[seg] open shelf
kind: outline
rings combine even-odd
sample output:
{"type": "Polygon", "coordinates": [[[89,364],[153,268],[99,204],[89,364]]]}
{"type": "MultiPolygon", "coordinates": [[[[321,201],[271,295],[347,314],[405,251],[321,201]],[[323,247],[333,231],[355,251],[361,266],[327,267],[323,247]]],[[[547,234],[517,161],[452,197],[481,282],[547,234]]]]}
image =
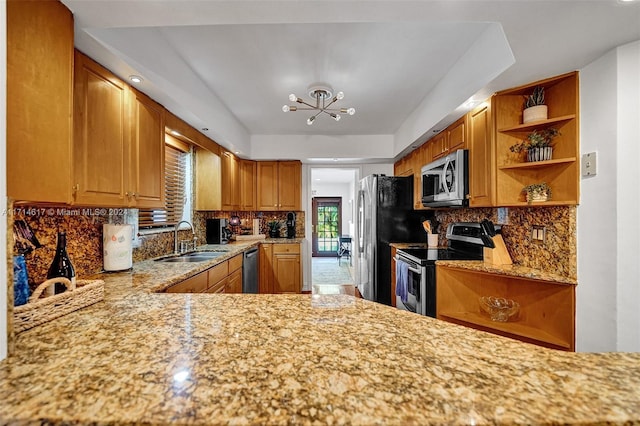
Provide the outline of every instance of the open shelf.
{"type": "Polygon", "coordinates": [[[536,129],[541,128],[549,127],[554,124],[557,124],[569,121],[576,118],[576,114],[571,114],[539,121],[531,122],[524,124],[519,124],[502,128],[498,130],[503,133],[514,132],[530,132],[536,129]]]}
{"type": "Polygon", "coordinates": [[[537,168],[544,167],[553,165],[571,163],[575,162],[577,160],[576,157],[569,157],[565,158],[562,158],[543,161],[527,162],[523,162],[510,164],[499,166],[499,169],[503,170],[506,169],[514,169],[537,168]]]}
{"type": "Polygon", "coordinates": [[[566,349],[572,348],[569,343],[540,329],[516,321],[502,322],[491,321],[488,317],[472,312],[441,312],[439,315],[444,319],[448,318],[458,322],[462,322],[479,326],[483,328],[500,331],[515,338],[521,337],[556,346],[566,349]]]}

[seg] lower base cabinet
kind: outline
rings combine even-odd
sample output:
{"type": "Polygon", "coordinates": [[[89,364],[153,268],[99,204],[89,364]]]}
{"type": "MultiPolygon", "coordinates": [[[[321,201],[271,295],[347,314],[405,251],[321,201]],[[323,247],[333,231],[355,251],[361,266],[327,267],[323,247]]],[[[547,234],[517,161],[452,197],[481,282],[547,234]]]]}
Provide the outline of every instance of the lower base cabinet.
{"type": "Polygon", "coordinates": [[[468,270],[441,265],[437,265],[437,298],[437,318],[439,319],[550,348],[571,351],[575,351],[575,286],[568,284],[468,270]],[[506,322],[492,321],[480,307],[479,299],[484,296],[495,296],[514,300],[520,304],[519,313],[506,322]]]}
{"type": "Polygon", "coordinates": [[[165,291],[168,293],[242,293],[242,269],[243,255],[240,254],[227,261],[223,262],[170,287],[165,291]]]}
{"type": "Polygon", "coordinates": [[[261,244],[260,251],[260,276],[259,289],[260,293],[301,293],[302,287],[301,246],[299,243],[287,243],[283,244],[261,244]]]}

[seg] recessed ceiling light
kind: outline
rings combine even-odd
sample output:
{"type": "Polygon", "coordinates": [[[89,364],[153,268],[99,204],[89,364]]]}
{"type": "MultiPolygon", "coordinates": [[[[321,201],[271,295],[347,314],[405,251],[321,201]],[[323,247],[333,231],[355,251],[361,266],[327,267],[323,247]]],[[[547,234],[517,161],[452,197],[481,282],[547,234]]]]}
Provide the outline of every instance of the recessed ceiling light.
{"type": "Polygon", "coordinates": [[[240,154],[240,151],[235,151],[235,154],[238,155],[240,154]]]}
{"type": "Polygon", "coordinates": [[[201,128],[202,131],[209,131],[209,128],[205,127],[201,128]]]}
{"type": "Polygon", "coordinates": [[[179,132],[175,130],[171,130],[171,134],[172,134],[176,136],[182,136],[179,132]]]}
{"type": "Polygon", "coordinates": [[[129,78],[133,83],[139,83],[143,82],[143,81],[142,77],[135,75],[130,75],[129,78]]]}

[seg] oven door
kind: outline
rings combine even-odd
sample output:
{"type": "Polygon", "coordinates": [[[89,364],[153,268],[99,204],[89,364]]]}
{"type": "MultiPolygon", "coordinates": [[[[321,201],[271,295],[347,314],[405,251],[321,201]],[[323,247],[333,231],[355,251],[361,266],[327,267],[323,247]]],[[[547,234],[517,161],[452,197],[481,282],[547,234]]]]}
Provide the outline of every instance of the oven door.
{"type": "Polygon", "coordinates": [[[425,290],[425,272],[424,267],[416,263],[409,259],[405,258],[400,255],[396,255],[396,260],[398,267],[396,275],[396,286],[398,286],[399,281],[398,272],[405,264],[408,270],[407,279],[407,301],[402,301],[401,296],[396,294],[396,306],[398,309],[405,310],[423,315],[425,315],[425,308],[423,295],[425,290]]]}

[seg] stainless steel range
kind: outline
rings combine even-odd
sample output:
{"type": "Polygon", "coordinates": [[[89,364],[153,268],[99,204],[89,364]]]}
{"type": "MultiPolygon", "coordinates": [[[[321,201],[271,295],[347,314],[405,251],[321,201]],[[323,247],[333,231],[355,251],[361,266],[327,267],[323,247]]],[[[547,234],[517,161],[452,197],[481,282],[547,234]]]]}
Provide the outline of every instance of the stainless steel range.
{"type": "Polygon", "coordinates": [[[406,293],[400,290],[401,295],[396,294],[396,308],[401,309],[436,318],[436,272],[435,261],[440,260],[483,260],[483,230],[480,223],[472,222],[460,222],[447,225],[447,233],[448,247],[444,249],[433,248],[433,249],[418,248],[398,249],[396,253],[396,287],[403,287],[399,280],[406,279],[406,293]]]}

